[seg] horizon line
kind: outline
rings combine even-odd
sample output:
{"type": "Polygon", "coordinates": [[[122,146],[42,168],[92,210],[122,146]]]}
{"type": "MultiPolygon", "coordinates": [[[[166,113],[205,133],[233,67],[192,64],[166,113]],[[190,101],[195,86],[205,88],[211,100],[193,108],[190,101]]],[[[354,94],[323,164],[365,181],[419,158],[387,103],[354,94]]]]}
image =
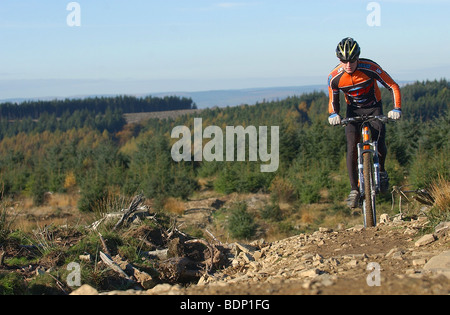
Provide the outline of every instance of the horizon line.
{"type": "MultiPolygon", "coordinates": [[[[9,97],[0,99],[0,103],[14,103],[31,101],[67,100],[66,99],[71,100],[102,97],[133,96],[139,98],[150,96],[167,96],[179,94],[193,94],[206,93],[242,91],[247,92],[262,90],[285,89],[308,88],[317,88],[320,90],[327,88],[327,84],[305,84],[303,85],[291,85],[269,86],[261,86],[238,88],[215,88],[200,90],[176,90],[168,91],[146,92],[111,93],[90,93],[73,95],[63,96],[49,96],[21,97],[9,97]]],[[[446,78],[440,78],[442,79],[412,80],[405,81],[401,80],[397,81],[402,86],[417,82],[438,81],[446,78]]],[[[42,79],[42,81],[52,81],[57,79],[42,79]]],[[[299,91],[299,95],[311,92],[299,91]]],[[[68,79],[71,81],[80,81],[75,79],[76,80],[68,79]]],[[[91,80],[95,82],[100,80],[91,80]]]]}

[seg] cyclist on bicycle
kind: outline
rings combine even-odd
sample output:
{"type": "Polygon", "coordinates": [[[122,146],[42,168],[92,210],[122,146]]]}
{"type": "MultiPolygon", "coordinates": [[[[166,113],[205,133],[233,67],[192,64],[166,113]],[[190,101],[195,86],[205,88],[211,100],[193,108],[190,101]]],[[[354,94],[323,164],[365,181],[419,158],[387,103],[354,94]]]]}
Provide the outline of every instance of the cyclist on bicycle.
{"type": "MultiPolygon", "coordinates": [[[[359,44],[353,38],[345,38],[338,45],[336,53],[341,63],[330,73],[328,81],[329,91],[329,124],[334,125],[340,125],[342,118],[340,114],[340,90],[344,93],[347,105],[347,118],[368,115],[383,115],[381,94],[377,81],[393,93],[394,109],[388,113],[388,118],[396,120],[400,119],[402,114],[401,107],[401,92],[399,86],[378,64],[371,60],[359,58],[361,51],[359,44]]],[[[347,150],[347,166],[350,179],[351,189],[347,202],[350,208],[357,208],[359,203],[360,195],[358,184],[357,157],[357,145],[360,141],[360,124],[351,123],[346,126],[347,150]]],[[[384,193],[389,189],[389,177],[385,169],[385,165],[387,150],[385,139],[386,130],[384,124],[379,121],[373,121],[371,125],[372,140],[378,140],[380,166],[381,188],[384,193]]]]}

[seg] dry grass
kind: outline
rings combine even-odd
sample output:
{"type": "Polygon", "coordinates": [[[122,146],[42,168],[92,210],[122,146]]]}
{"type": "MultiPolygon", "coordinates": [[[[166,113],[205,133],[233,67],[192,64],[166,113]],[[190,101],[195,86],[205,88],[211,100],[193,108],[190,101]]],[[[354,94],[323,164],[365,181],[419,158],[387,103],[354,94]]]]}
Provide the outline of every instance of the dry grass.
{"type": "Polygon", "coordinates": [[[431,229],[433,228],[442,222],[450,221],[450,182],[442,177],[440,177],[434,181],[430,189],[430,192],[434,200],[434,205],[430,210],[427,215],[430,222],[431,229]]]}
{"type": "Polygon", "coordinates": [[[288,203],[294,200],[295,198],[295,188],[293,184],[287,180],[285,179],[280,177],[276,177],[272,183],[270,189],[273,198],[278,201],[282,203],[288,203]]]}
{"type": "Polygon", "coordinates": [[[2,198],[1,200],[0,198],[0,244],[7,237],[11,229],[12,225],[14,221],[14,218],[10,216],[9,212],[8,214],[11,205],[2,198]]]}
{"type": "Polygon", "coordinates": [[[128,208],[132,200],[132,197],[126,197],[116,192],[110,191],[102,199],[98,200],[93,208],[93,212],[95,213],[96,217],[100,218],[109,213],[119,212],[124,209],[128,208]]]}
{"type": "Polygon", "coordinates": [[[441,212],[446,213],[450,213],[450,182],[441,177],[435,181],[431,187],[431,194],[434,200],[434,207],[435,207],[441,212]]]}
{"type": "Polygon", "coordinates": [[[163,207],[166,212],[178,215],[182,215],[186,209],[185,204],[181,201],[171,197],[166,200],[163,207]]]}
{"type": "Polygon", "coordinates": [[[305,211],[302,211],[301,219],[301,223],[306,224],[313,224],[316,219],[317,219],[317,215],[313,212],[315,211],[307,210],[303,210],[305,211]]]}
{"type": "Polygon", "coordinates": [[[82,218],[77,206],[78,202],[78,194],[48,194],[45,199],[45,204],[38,207],[34,206],[32,198],[24,197],[19,199],[13,203],[9,209],[9,215],[14,217],[13,228],[21,230],[25,232],[30,232],[40,226],[46,226],[51,224],[56,225],[78,224],[92,220],[86,216],[82,218]]]}
{"type": "Polygon", "coordinates": [[[77,206],[78,200],[78,196],[71,194],[52,194],[48,201],[48,206],[52,207],[67,208],[76,208],[77,206]]]}

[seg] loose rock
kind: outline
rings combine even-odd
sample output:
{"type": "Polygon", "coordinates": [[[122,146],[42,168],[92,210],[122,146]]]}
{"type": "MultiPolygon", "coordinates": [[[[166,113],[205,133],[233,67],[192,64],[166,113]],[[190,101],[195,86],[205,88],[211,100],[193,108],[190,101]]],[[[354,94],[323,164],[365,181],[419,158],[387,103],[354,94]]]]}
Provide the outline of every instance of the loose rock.
{"type": "Polygon", "coordinates": [[[435,238],[433,234],[429,234],[425,235],[416,242],[415,245],[417,247],[424,246],[429,244],[435,241],[435,238]]]}

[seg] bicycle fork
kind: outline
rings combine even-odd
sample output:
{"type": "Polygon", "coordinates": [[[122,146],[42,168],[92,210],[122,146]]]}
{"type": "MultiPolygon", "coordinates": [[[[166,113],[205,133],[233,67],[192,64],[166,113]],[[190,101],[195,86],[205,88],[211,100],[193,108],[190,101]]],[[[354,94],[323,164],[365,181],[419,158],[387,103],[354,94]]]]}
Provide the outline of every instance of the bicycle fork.
{"type": "Polygon", "coordinates": [[[368,126],[363,127],[363,143],[358,143],[358,172],[359,176],[360,190],[361,198],[363,199],[365,195],[364,174],[364,153],[370,153],[373,158],[374,172],[373,177],[375,182],[374,185],[376,194],[377,192],[378,194],[381,190],[380,167],[378,151],[378,141],[370,142],[370,131],[368,126]]]}

